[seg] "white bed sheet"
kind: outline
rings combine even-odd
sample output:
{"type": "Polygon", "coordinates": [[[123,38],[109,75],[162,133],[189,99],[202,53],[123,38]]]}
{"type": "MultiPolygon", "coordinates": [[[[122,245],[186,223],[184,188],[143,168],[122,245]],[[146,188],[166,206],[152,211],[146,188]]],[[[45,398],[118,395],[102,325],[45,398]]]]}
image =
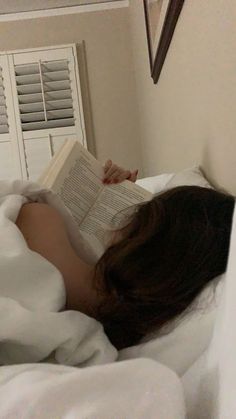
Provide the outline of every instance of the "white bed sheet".
{"type": "Polygon", "coordinates": [[[186,373],[183,375],[182,380],[184,386],[188,416],[191,419],[235,419],[236,415],[236,332],[235,324],[236,318],[236,211],[234,211],[230,248],[227,271],[226,272],[224,289],[217,315],[213,336],[209,347],[186,373]]]}

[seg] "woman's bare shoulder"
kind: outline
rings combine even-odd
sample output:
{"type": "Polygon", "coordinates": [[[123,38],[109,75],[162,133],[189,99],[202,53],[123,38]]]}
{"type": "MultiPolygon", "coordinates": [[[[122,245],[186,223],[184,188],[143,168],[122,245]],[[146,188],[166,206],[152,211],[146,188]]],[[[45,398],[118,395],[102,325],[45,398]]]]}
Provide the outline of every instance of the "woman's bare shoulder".
{"type": "Polygon", "coordinates": [[[45,203],[42,203],[34,202],[32,203],[27,203],[22,206],[20,211],[18,215],[18,219],[22,219],[26,217],[41,219],[43,220],[41,221],[45,221],[45,217],[49,218],[48,217],[52,218],[63,219],[62,218],[57,210],[49,205],[45,203]]]}
{"type": "Polygon", "coordinates": [[[16,221],[16,225],[20,228],[34,228],[38,230],[41,228],[46,229],[50,229],[50,230],[54,227],[61,228],[65,228],[63,219],[57,210],[49,205],[44,203],[40,203],[34,202],[36,203],[30,203],[24,204],[21,208],[16,221]]]}
{"type": "Polygon", "coordinates": [[[63,219],[57,210],[47,204],[41,203],[28,203],[23,205],[18,215],[16,222],[17,227],[19,228],[28,243],[29,247],[31,247],[36,244],[41,245],[48,247],[50,243],[54,245],[59,241],[67,239],[66,227],[63,219]]]}

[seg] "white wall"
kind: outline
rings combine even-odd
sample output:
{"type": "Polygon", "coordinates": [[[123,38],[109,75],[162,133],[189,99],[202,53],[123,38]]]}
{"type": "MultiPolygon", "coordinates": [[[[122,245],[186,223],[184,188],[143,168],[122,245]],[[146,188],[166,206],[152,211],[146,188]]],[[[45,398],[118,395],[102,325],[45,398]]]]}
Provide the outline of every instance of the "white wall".
{"type": "Polygon", "coordinates": [[[144,174],[151,175],[162,172],[179,170],[197,163],[202,164],[209,178],[218,185],[236,193],[236,58],[236,0],[186,0],[157,86],[153,84],[150,75],[143,8],[143,2],[139,0],[130,0],[130,18],[138,100],[144,174]]]}

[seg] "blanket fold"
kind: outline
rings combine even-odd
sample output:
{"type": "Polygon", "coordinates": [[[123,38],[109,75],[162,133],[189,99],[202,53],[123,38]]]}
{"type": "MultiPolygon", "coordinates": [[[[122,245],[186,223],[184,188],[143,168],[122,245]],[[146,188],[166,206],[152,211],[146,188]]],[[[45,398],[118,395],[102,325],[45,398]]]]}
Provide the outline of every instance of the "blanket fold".
{"type": "Polygon", "coordinates": [[[62,276],[55,266],[37,253],[30,250],[22,234],[15,224],[21,206],[27,202],[45,202],[55,207],[62,215],[66,223],[70,239],[79,256],[89,262],[94,262],[96,258],[89,246],[79,234],[71,215],[59,198],[50,191],[41,188],[35,182],[17,181],[0,181],[0,239],[1,243],[0,262],[0,364],[5,365],[10,364],[42,361],[48,358],[51,362],[82,366],[101,364],[114,361],[117,357],[117,351],[111,344],[106,336],[100,323],[82,313],[74,311],[63,311],[66,299],[65,289],[62,276]]]}

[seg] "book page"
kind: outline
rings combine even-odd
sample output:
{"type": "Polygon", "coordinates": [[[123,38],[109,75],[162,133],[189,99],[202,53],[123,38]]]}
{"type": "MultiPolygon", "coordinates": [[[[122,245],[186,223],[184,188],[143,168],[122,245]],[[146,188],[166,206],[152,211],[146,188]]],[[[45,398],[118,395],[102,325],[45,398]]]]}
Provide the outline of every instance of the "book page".
{"type": "Polygon", "coordinates": [[[78,226],[81,224],[89,210],[93,205],[98,195],[103,187],[102,179],[103,175],[103,169],[101,164],[82,146],[76,143],[66,160],[65,164],[60,170],[56,178],[53,183],[52,188],[53,191],[60,196],[64,203],[70,210],[78,226]]]}
{"type": "Polygon", "coordinates": [[[100,193],[95,203],[80,226],[80,231],[86,239],[93,243],[93,247],[96,247],[97,254],[102,254],[109,242],[112,233],[115,229],[119,229],[135,210],[135,205],[149,200],[152,198],[152,194],[139,186],[127,180],[119,184],[106,185],[100,193]]]}
{"type": "Polygon", "coordinates": [[[119,229],[124,221],[135,209],[135,204],[146,201],[152,198],[152,194],[141,187],[127,180],[119,184],[105,185],[101,182],[104,175],[104,168],[80,143],[68,139],[41,178],[42,182],[46,187],[50,188],[59,196],[70,211],[74,218],[81,233],[88,242],[98,256],[102,255],[110,239],[112,233],[115,229],[119,229]]]}
{"type": "Polygon", "coordinates": [[[69,143],[67,140],[61,147],[53,156],[49,164],[44,170],[38,179],[38,183],[50,189],[53,184],[54,179],[57,174],[58,173],[65,162],[66,158],[69,153],[71,148],[72,148],[72,144],[71,143],[69,148],[69,143]]]}

